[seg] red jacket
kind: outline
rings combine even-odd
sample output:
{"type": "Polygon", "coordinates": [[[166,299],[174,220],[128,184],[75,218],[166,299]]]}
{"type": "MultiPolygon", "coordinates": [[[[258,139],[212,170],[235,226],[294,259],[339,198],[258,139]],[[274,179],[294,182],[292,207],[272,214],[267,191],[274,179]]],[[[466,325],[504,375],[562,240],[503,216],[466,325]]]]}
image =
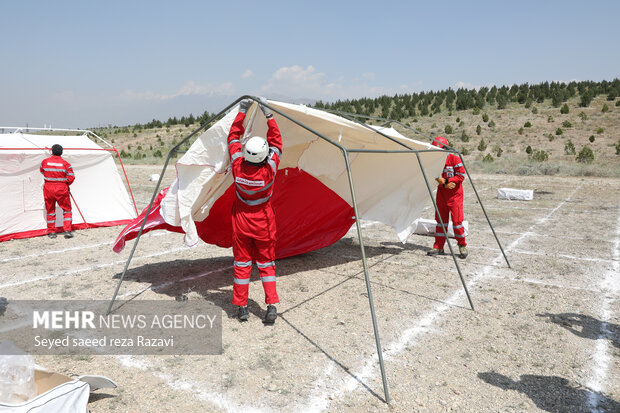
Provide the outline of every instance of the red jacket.
{"type": "Polygon", "coordinates": [[[458,156],[451,153],[447,156],[442,176],[445,180],[445,185],[453,181],[456,185],[454,189],[448,189],[441,185],[438,186],[438,191],[444,192],[444,195],[463,194],[462,182],[464,181],[466,172],[463,164],[458,156]]]}
{"type": "Polygon", "coordinates": [[[236,197],[233,207],[233,228],[244,235],[260,240],[275,239],[275,217],[271,205],[271,197],[282,150],[282,140],[280,132],[275,120],[272,118],[267,121],[268,126],[267,139],[269,150],[266,163],[259,165],[252,165],[243,158],[242,147],[239,139],[245,131],[243,124],[245,114],[240,112],[236,117],[231,127],[228,138],[228,146],[231,159],[233,177],[235,181],[236,197]]]}
{"type": "Polygon", "coordinates": [[[75,176],[71,165],[60,156],[53,155],[41,162],[40,171],[43,174],[45,185],[56,185],[61,184],[70,185],[75,181],[75,176]]]}

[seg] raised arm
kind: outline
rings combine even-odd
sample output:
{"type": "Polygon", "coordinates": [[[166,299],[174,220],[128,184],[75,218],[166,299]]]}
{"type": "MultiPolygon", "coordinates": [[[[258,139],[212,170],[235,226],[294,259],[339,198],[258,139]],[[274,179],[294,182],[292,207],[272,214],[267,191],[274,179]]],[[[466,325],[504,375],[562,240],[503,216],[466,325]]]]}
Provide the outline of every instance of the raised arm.
{"type": "Polygon", "coordinates": [[[237,159],[242,158],[242,146],[239,138],[242,136],[245,130],[243,124],[248,108],[253,104],[251,100],[246,99],[242,101],[241,100],[239,112],[234,120],[228,135],[228,141],[227,139],[229,153],[232,164],[237,159]]]}
{"type": "Polygon", "coordinates": [[[282,153],[282,147],[283,147],[281,134],[278,126],[270,110],[265,106],[262,103],[266,103],[266,100],[262,99],[260,107],[265,116],[267,120],[268,129],[267,134],[267,141],[271,151],[276,156],[270,155],[270,157],[275,160],[276,166],[279,164],[282,153]]]}

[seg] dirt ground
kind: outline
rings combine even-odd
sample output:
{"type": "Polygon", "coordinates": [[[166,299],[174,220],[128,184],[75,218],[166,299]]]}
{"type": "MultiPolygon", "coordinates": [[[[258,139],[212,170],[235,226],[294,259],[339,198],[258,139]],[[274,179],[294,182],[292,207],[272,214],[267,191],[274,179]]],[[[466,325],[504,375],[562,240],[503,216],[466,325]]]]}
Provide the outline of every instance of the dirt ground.
{"type": "MultiPolygon", "coordinates": [[[[104,375],[116,381],[119,388],[95,392],[87,406],[93,412],[245,411],[254,412],[345,411],[434,411],[547,411],[551,412],[620,411],[620,179],[473,175],[478,191],[510,262],[508,268],[470,186],[466,185],[465,217],[469,224],[469,258],[458,261],[476,309],[471,311],[451,256],[426,257],[433,238],[414,234],[403,246],[391,229],[377,223],[363,222],[363,232],[391,402],[385,402],[355,226],[344,238],[330,247],[277,262],[280,316],[273,327],[261,323],[265,307],[260,279],[253,273],[250,289],[250,322],[237,322],[232,304],[232,251],[204,244],[186,249],[180,234],[156,232],[143,236],[119,293],[121,298],[172,300],[185,294],[190,300],[210,300],[223,308],[223,355],[208,356],[35,356],[36,363],[71,376],[86,374],[104,375]],[[495,198],[499,187],[536,190],[534,201],[506,201],[495,198]]],[[[121,227],[76,231],[73,239],[43,237],[0,243],[0,296],[11,299],[110,299],[134,241],[119,255],[110,249],[121,227]]],[[[160,167],[134,165],[127,168],[140,211],[147,203],[156,184],[147,178],[160,167]]],[[[169,184],[174,174],[171,168],[164,181],[169,184]]],[[[424,217],[433,217],[429,208],[424,217]]]]}

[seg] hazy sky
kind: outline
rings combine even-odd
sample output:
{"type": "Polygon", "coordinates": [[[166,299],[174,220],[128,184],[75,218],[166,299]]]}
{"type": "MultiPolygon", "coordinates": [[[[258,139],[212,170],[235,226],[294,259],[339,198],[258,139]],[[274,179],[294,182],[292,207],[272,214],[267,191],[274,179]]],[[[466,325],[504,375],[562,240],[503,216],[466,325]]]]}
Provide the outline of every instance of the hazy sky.
{"type": "Polygon", "coordinates": [[[620,1],[491,0],[487,1],[320,1],[223,1],[132,1],[1,0],[0,5],[0,49],[2,60],[0,67],[0,126],[15,126],[79,128],[140,123],[177,116],[215,112],[245,93],[285,100],[318,99],[326,101],[463,87],[578,80],[612,80],[620,75],[620,1]]]}

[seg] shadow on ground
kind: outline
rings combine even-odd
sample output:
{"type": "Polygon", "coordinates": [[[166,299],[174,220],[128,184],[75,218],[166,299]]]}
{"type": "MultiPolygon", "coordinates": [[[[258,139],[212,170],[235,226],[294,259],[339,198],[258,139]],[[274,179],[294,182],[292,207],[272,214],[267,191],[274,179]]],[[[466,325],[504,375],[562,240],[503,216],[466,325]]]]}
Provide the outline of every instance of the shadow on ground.
{"type": "Polygon", "coordinates": [[[530,398],[540,410],[556,413],[579,412],[588,411],[589,400],[596,400],[598,409],[610,412],[620,412],[620,403],[601,393],[578,387],[572,387],[567,379],[556,376],[521,375],[520,380],[515,381],[504,375],[493,372],[478,373],[478,377],[487,383],[506,390],[514,390],[524,394],[530,398]]]}
{"type": "Polygon", "coordinates": [[[536,315],[540,317],[547,317],[552,322],[564,328],[568,331],[580,337],[595,340],[609,337],[611,342],[616,348],[620,348],[620,327],[616,324],[601,321],[588,315],[573,313],[566,313],[554,314],[545,313],[536,315]]]}
{"type": "MultiPolygon", "coordinates": [[[[152,284],[141,291],[152,290],[159,294],[165,294],[179,300],[185,299],[188,294],[194,292],[199,294],[207,300],[221,307],[227,314],[230,319],[237,316],[237,308],[230,303],[232,295],[230,290],[233,274],[233,255],[228,255],[219,257],[189,260],[177,260],[143,265],[131,268],[125,273],[124,282],[135,282],[152,284]]],[[[277,260],[277,277],[279,278],[307,271],[328,269],[359,261],[359,271],[362,270],[359,245],[352,243],[350,239],[344,239],[331,246],[315,251],[283,259],[277,260]]],[[[406,250],[402,248],[386,246],[367,246],[365,250],[368,259],[384,255],[397,255],[406,250]]],[[[259,303],[250,300],[248,304],[250,312],[261,317],[263,311],[259,303]]],[[[255,282],[259,280],[257,269],[253,268],[251,279],[255,282]]],[[[117,273],[112,278],[120,278],[121,274],[117,273]]],[[[356,266],[354,271],[358,272],[356,266]]],[[[137,291],[136,296],[141,293],[137,291]]]]}

